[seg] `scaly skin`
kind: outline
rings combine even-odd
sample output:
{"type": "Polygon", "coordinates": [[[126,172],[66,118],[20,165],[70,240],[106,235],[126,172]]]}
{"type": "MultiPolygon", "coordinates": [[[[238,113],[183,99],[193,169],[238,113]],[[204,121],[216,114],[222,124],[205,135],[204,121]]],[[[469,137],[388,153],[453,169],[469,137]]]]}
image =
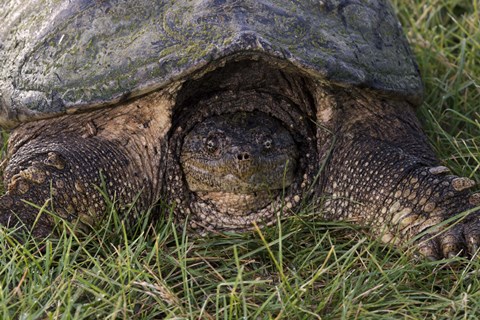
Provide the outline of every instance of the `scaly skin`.
{"type": "Polygon", "coordinates": [[[121,212],[130,211],[129,219],[136,219],[137,215],[156,203],[159,197],[159,182],[162,177],[156,164],[161,162],[163,145],[162,140],[170,124],[170,119],[162,113],[158,113],[158,108],[164,107],[168,109],[169,100],[160,94],[154,94],[145,98],[114,108],[23,124],[12,133],[9,143],[9,161],[4,173],[4,179],[7,192],[0,200],[0,224],[9,227],[24,225],[20,230],[30,232],[33,236],[42,238],[51,234],[56,224],[51,212],[68,221],[80,223],[80,227],[96,227],[102,220],[107,204],[104,198],[104,191],[109,199],[116,201],[115,205],[121,212]],[[39,210],[29,203],[44,207],[42,215],[38,217],[39,210]]]}
{"type": "MultiPolygon", "coordinates": [[[[259,84],[273,93],[269,94],[248,83],[244,91],[225,91],[199,102],[192,108],[189,104],[191,99],[185,98],[185,107],[180,106],[171,113],[172,99],[159,93],[148,96],[125,106],[22,125],[11,137],[10,162],[5,172],[8,193],[0,200],[0,224],[15,226],[18,217],[37,236],[47,236],[53,228],[53,220],[47,216],[36,219],[38,210],[24,204],[23,199],[41,205],[51,198],[56,213],[68,220],[80,219],[81,223],[93,225],[100,223],[105,203],[96,187],[100,185],[100,170],[104,177],[110,196],[120,200],[119,207],[127,207],[140,190],[135,207],[138,212],[156,203],[161,193],[176,204],[176,215],[179,220],[187,219],[191,228],[206,231],[251,229],[254,222],[265,225],[275,223],[278,209],[285,215],[296,209],[303,200],[312,200],[324,205],[318,211],[325,219],[353,221],[360,225],[371,226],[372,232],[387,242],[406,244],[422,232],[466,210],[473,211],[460,222],[450,228],[439,227],[418,241],[420,253],[435,259],[459,253],[473,256],[480,243],[480,212],[474,209],[480,202],[480,195],[468,192],[474,181],[447,174],[449,170],[440,166],[429,146],[409,103],[386,98],[366,90],[333,88],[316,86],[300,77],[286,75],[270,69],[250,68],[251,72],[263,79],[259,84]],[[221,121],[207,122],[216,119],[213,115],[246,111],[274,115],[287,128],[298,149],[285,158],[297,161],[296,174],[286,173],[293,181],[285,190],[285,200],[278,196],[269,203],[267,197],[249,198],[235,191],[235,185],[201,193],[196,182],[189,187],[187,181],[193,182],[197,173],[187,168],[193,145],[188,145],[189,133],[198,134],[203,122],[212,130],[230,126],[235,134],[235,116],[221,116],[221,121]],[[309,188],[323,161],[326,165],[315,188],[309,188]],[[233,213],[218,207],[219,199],[226,202],[225,209],[232,203],[240,208],[233,213]],[[313,107],[319,126],[312,126],[306,115],[310,115],[313,107]],[[302,87],[311,90],[312,98],[296,89],[302,87]],[[241,202],[246,202],[245,210],[241,208],[241,202]],[[181,161],[187,165],[182,170],[181,161]]],[[[226,71],[224,82],[238,88],[242,75],[249,78],[245,68],[238,68],[238,75],[226,71]]],[[[277,134],[285,136],[279,149],[292,150],[290,136],[277,129],[277,134]]],[[[220,172],[228,171],[228,163],[217,160],[220,172]]],[[[198,93],[200,88],[191,83],[191,92],[198,93]]],[[[270,172],[278,173],[278,167],[270,172]]]]}
{"type": "Polygon", "coordinates": [[[429,146],[411,107],[407,103],[391,101],[355,92],[339,98],[339,108],[332,124],[335,128],[337,138],[325,176],[324,194],[326,198],[324,205],[327,219],[342,219],[354,221],[359,224],[372,226],[372,231],[384,241],[405,245],[420,233],[466,210],[474,211],[461,222],[447,230],[445,226],[427,234],[418,241],[420,252],[426,256],[435,259],[452,256],[459,253],[473,255],[480,244],[480,210],[471,210],[480,203],[478,194],[471,195],[468,189],[475,185],[472,180],[451,175],[447,168],[438,165],[437,161],[429,146]]]}
{"type": "Polygon", "coordinates": [[[2,198],[1,207],[4,211],[16,212],[16,215],[0,215],[0,224],[11,225],[15,223],[17,218],[28,226],[33,226],[37,220],[37,225],[33,230],[33,235],[37,237],[45,237],[54,229],[54,219],[48,212],[54,212],[65,220],[73,222],[79,217],[82,224],[95,227],[101,219],[98,215],[106,210],[106,205],[102,195],[94,186],[108,191],[108,195],[112,200],[118,195],[123,203],[119,206],[124,208],[135,199],[136,195],[132,190],[141,190],[140,181],[133,176],[128,168],[128,160],[124,153],[113,144],[99,139],[90,139],[73,134],[57,137],[47,137],[47,139],[36,139],[19,148],[10,160],[5,172],[8,181],[7,194],[2,198]],[[37,210],[25,201],[41,206],[46,204],[43,216],[37,219],[37,210]]]}

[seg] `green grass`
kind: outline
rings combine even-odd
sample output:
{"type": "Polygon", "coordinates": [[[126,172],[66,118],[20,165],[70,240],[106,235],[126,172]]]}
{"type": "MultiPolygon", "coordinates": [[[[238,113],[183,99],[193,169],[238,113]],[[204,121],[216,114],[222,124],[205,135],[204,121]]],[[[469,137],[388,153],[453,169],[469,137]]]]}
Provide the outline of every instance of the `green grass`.
{"type": "MultiPolygon", "coordinates": [[[[196,237],[177,231],[170,221],[160,221],[153,226],[149,225],[148,215],[134,227],[125,227],[112,208],[104,227],[80,239],[65,231],[60,238],[41,242],[29,240],[24,244],[18,243],[10,230],[0,232],[0,319],[302,319],[477,319],[480,315],[480,261],[457,258],[434,262],[416,258],[413,251],[402,252],[385,246],[367,237],[368,231],[340,223],[326,223],[315,219],[315,213],[308,210],[273,227],[246,234],[225,234],[196,237]]],[[[426,102],[418,111],[433,146],[444,163],[453,169],[455,173],[472,177],[478,181],[480,166],[480,30],[478,2],[448,0],[430,1],[396,0],[395,4],[418,59],[426,87],[426,102]]]]}

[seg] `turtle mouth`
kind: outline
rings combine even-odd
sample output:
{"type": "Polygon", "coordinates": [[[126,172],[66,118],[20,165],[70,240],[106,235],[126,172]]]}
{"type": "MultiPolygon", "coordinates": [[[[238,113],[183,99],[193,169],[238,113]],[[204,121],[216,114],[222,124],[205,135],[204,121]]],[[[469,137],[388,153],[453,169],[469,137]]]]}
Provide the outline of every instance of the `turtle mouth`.
{"type": "Polygon", "coordinates": [[[199,199],[207,203],[212,203],[219,212],[224,215],[239,216],[243,216],[248,213],[258,211],[266,207],[273,202],[279,196],[280,190],[264,190],[262,191],[252,192],[247,194],[226,192],[221,191],[219,192],[200,192],[196,193],[199,199]]]}
{"type": "Polygon", "coordinates": [[[221,192],[243,194],[251,194],[255,192],[272,191],[286,189],[294,182],[297,165],[297,159],[292,159],[283,163],[270,163],[267,165],[253,167],[248,170],[238,170],[237,168],[219,163],[210,164],[208,167],[202,166],[195,166],[193,158],[188,161],[182,162],[182,167],[190,192],[221,192]]]}
{"type": "Polygon", "coordinates": [[[243,174],[238,175],[229,173],[220,178],[223,183],[223,187],[222,188],[207,190],[211,188],[207,188],[200,190],[189,188],[193,192],[222,192],[240,194],[252,194],[257,192],[270,191],[275,191],[280,189],[285,188],[291,185],[293,179],[290,179],[283,184],[282,186],[277,183],[273,184],[266,181],[267,177],[265,175],[267,174],[262,172],[263,173],[257,173],[243,174]]]}

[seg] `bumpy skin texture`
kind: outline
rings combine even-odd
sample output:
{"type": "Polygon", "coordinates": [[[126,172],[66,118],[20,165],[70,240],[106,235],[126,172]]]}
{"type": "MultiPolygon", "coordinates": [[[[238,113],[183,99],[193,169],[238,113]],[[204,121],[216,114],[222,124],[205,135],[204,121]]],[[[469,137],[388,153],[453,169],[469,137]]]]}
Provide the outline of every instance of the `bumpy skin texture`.
{"type": "MultiPolygon", "coordinates": [[[[125,168],[129,165],[124,153],[113,144],[99,139],[86,139],[74,134],[66,134],[59,137],[48,136],[34,140],[21,147],[10,160],[5,172],[5,176],[8,182],[8,192],[2,201],[3,210],[16,212],[20,220],[27,225],[33,226],[37,218],[37,214],[31,214],[36,210],[22,201],[38,205],[45,205],[43,216],[38,219],[38,226],[33,229],[33,236],[46,236],[53,229],[54,219],[47,212],[54,212],[65,220],[72,222],[80,218],[81,223],[94,226],[101,220],[99,214],[105,211],[106,207],[101,194],[92,188],[92,184],[109,191],[107,195],[113,199],[116,194],[121,197],[122,206],[133,202],[136,195],[126,190],[124,184],[132,190],[140,190],[139,180],[133,178],[125,168]]],[[[2,224],[14,224],[16,217],[4,214],[0,217],[2,224]],[[5,221],[8,217],[11,221],[5,221]]]]}
{"type": "MultiPolygon", "coordinates": [[[[105,202],[96,186],[101,186],[101,173],[110,196],[119,200],[118,205],[133,218],[165,196],[174,205],[176,218],[201,232],[251,229],[254,222],[263,226],[275,223],[277,213],[287,216],[301,206],[302,201],[317,201],[319,218],[335,220],[347,220],[372,228],[372,232],[386,242],[406,244],[421,232],[480,204],[480,196],[467,190],[474,185],[471,180],[448,175],[447,169],[438,165],[409,103],[368,90],[341,88],[317,83],[298,74],[287,72],[263,61],[234,62],[184,84],[180,90],[161,91],[111,109],[24,124],[11,136],[10,162],[5,172],[8,193],[0,199],[0,224],[14,227],[20,219],[37,236],[44,237],[52,231],[54,220],[47,214],[37,218],[38,210],[24,203],[23,199],[41,205],[51,197],[55,212],[65,219],[93,226],[101,222],[105,202]],[[190,190],[188,184],[190,171],[182,169],[182,148],[190,149],[188,139],[202,132],[202,123],[213,131],[238,126],[235,117],[246,113],[266,115],[275,119],[272,124],[287,129],[281,147],[287,149],[293,139],[297,150],[295,175],[282,194],[254,208],[250,207],[232,212],[223,209],[231,204],[240,203],[239,199],[222,197],[227,205],[218,207],[218,197],[190,190]],[[128,210],[134,201],[133,211],[128,210]]],[[[480,243],[480,211],[473,211],[452,228],[438,227],[418,241],[419,250],[428,257],[439,258],[459,253],[473,256],[480,243]]]]}
{"type": "MultiPolygon", "coordinates": [[[[281,211],[284,216],[291,214],[300,205],[303,195],[311,194],[313,189],[307,190],[312,184],[318,171],[318,156],[315,125],[310,119],[315,118],[315,108],[311,97],[308,92],[308,87],[311,83],[298,75],[291,75],[276,67],[259,61],[240,61],[228,63],[225,67],[217,69],[201,78],[194,78],[183,85],[176,99],[165,167],[167,168],[164,194],[170,202],[175,204],[177,218],[199,232],[229,230],[250,230],[254,222],[258,225],[271,225],[277,221],[277,213],[281,211]],[[254,135],[248,138],[259,124],[252,126],[256,121],[239,122],[242,113],[258,115],[263,125],[263,134],[273,130],[272,126],[278,128],[276,134],[279,138],[277,148],[287,154],[283,156],[275,155],[280,159],[296,158],[297,150],[296,170],[291,180],[282,181],[282,191],[272,190],[249,193],[232,193],[232,186],[225,185],[225,189],[221,191],[203,192],[192,192],[186,182],[188,175],[196,176],[188,167],[182,166],[182,155],[194,146],[188,146],[192,137],[196,137],[203,131],[211,131],[222,130],[228,134],[227,140],[236,140],[235,144],[241,144],[247,141],[256,144],[254,135]],[[282,127],[288,130],[289,134],[283,133],[282,127]],[[295,144],[295,148],[291,148],[291,138],[295,144]],[[283,191],[283,185],[288,182],[288,186],[283,191]],[[223,130],[225,126],[230,126],[230,130],[223,130]],[[242,132],[246,135],[242,138],[238,136],[242,132]],[[275,119],[267,120],[266,115],[275,119]]],[[[223,161],[211,155],[205,158],[217,163],[216,172],[228,172],[232,164],[227,152],[222,155],[223,161]]],[[[254,166],[258,172],[270,161],[268,157],[258,157],[262,164],[254,166]]],[[[272,166],[269,170],[270,175],[278,174],[279,168],[272,166]]],[[[258,188],[253,185],[233,188],[248,190],[258,188]]],[[[255,149],[255,145],[249,145],[249,149],[255,149]]],[[[194,162],[198,164],[198,159],[193,158],[194,162]]],[[[232,174],[238,170],[234,168],[232,174]]]]}
{"type": "Polygon", "coordinates": [[[451,175],[446,167],[439,166],[414,115],[414,110],[406,103],[383,98],[358,91],[343,93],[337,97],[338,108],[335,117],[329,122],[336,134],[336,139],[324,177],[324,187],[323,192],[326,197],[324,204],[327,219],[343,219],[372,226],[372,231],[386,242],[391,242],[404,245],[421,233],[431,228],[427,234],[417,240],[420,253],[433,259],[452,256],[459,253],[471,255],[475,254],[480,244],[480,227],[479,194],[471,194],[469,190],[475,184],[472,180],[451,175]],[[457,214],[470,211],[470,214],[451,228],[435,226],[457,214]]]}
{"type": "Polygon", "coordinates": [[[27,231],[40,238],[45,237],[52,233],[55,223],[54,214],[68,221],[79,224],[78,228],[87,227],[96,227],[102,220],[107,207],[106,198],[114,202],[120,212],[127,213],[126,220],[132,220],[156,203],[159,197],[161,174],[158,164],[162,162],[162,151],[165,147],[164,137],[170,126],[171,122],[169,117],[170,101],[161,94],[156,93],[139,101],[135,100],[117,108],[91,112],[87,114],[72,115],[46,121],[39,121],[22,125],[12,133],[9,143],[9,161],[4,173],[4,184],[8,192],[0,199],[0,224],[9,227],[25,225],[21,232],[27,231]],[[39,209],[31,204],[43,207],[39,216],[39,209]]]}

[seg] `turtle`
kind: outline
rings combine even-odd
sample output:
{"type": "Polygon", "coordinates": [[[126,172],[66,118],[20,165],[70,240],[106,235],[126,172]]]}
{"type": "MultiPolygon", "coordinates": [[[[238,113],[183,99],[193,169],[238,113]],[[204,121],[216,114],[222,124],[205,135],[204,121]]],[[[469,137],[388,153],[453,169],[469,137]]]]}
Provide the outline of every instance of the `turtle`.
{"type": "Polygon", "coordinates": [[[421,254],[434,259],[460,254],[475,255],[480,242],[480,194],[472,192],[473,180],[451,174],[436,158],[414,112],[423,100],[423,85],[417,64],[392,7],[386,0],[333,0],[311,1],[270,0],[121,0],[97,1],[75,0],[45,1],[5,0],[0,10],[0,64],[0,126],[11,131],[4,177],[6,192],[0,199],[0,225],[43,238],[54,235],[57,218],[74,223],[81,230],[101,225],[109,197],[129,221],[134,221],[151,208],[156,219],[163,219],[159,203],[166,203],[172,208],[176,221],[194,233],[250,230],[255,226],[269,226],[309,204],[318,219],[346,221],[368,227],[374,237],[401,246],[414,243],[421,254]],[[445,225],[457,215],[462,218],[450,227],[445,225]]]}

